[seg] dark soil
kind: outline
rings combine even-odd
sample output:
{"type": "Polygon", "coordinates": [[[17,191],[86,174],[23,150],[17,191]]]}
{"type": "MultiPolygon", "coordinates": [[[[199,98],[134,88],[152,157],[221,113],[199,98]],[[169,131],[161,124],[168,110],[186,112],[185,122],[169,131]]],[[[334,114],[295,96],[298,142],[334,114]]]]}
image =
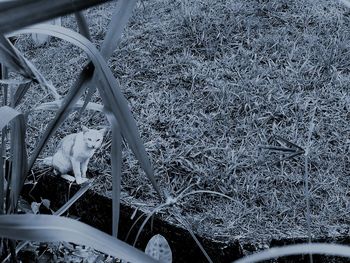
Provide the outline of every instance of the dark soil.
{"type": "MultiPolygon", "coordinates": [[[[145,227],[136,243],[136,247],[143,250],[151,237],[156,234],[162,234],[168,241],[173,251],[173,263],[187,262],[191,262],[195,263],[206,262],[206,259],[187,230],[172,224],[168,222],[157,214],[152,219],[145,227]]],[[[112,214],[111,199],[97,193],[92,190],[88,190],[69,210],[66,215],[74,217],[107,233],[111,234],[112,230],[112,214]]],[[[51,202],[51,208],[55,210],[64,205],[69,198],[80,188],[76,185],[70,185],[64,180],[48,174],[43,176],[33,190],[28,184],[25,188],[24,193],[25,198],[30,201],[39,201],[43,199],[49,199],[51,202]]],[[[264,247],[259,247],[255,244],[241,243],[237,240],[232,242],[221,242],[197,235],[198,238],[208,254],[214,262],[227,263],[231,262],[245,255],[264,249],[264,247]]],[[[122,204],[121,209],[119,233],[118,238],[126,241],[132,245],[143,220],[136,224],[126,240],[128,234],[136,219],[144,214],[141,209],[127,205],[122,204]]],[[[307,238],[292,238],[288,239],[273,239],[268,247],[274,247],[307,242],[307,238]]],[[[315,239],[314,242],[320,242],[344,244],[350,245],[350,238],[346,235],[338,238],[326,237],[315,239]]],[[[309,262],[309,255],[296,256],[280,258],[269,262],[281,262],[285,263],[300,262],[309,262]]],[[[343,258],[314,255],[313,258],[314,262],[350,262],[349,260],[343,258]]],[[[31,253],[21,254],[21,258],[34,257],[31,253]]],[[[49,212],[45,209],[40,212],[49,212]]]]}

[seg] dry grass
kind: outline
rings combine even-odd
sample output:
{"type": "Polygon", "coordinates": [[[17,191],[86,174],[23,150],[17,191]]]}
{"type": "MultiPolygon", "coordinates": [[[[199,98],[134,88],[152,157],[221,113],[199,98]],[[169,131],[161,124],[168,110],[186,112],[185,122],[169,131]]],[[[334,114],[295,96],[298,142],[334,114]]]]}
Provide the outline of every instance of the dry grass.
{"type": "MultiPolygon", "coordinates": [[[[316,107],[309,159],[311,222],[312,236],[335,236],[349,233],[349,193],[350,172],[349,145],[350,97],[348,89],[350,78],[350,30],[349,11],[332,1],[241,0],[237,1],[147,0],[140,1],[119,48],[109,61],[115,75],[119,78],[155,168],[157,177],[163,187],[173,194],[194,181],[200,180],[196,187],[221,192],[234,198],[235,203],[207,195],[192,195],[181,207],[184,216],[196,231],[217,239],[228,240],[235,238],[250,242],[267,243],[271,238],[305,236],[307,232],[306,223],[306,204],[303,185],[304,160],[302,156],[287,160],[279,165],[265,165],[262,161],[277,157],[266,151],[260,151],[258,146],[267,143],[269,137],[275,133],[305,149],[308,142],[308,133],[313,111],[316,107]]],[[[18,44],[50,80],[64,93],[72,82],[72,78],[86,59],[79,51],[62,42],[52,42],[49,47],[35,49],[22,38],[18,44]]],[[[124,151],[123,189],[135,198],[126,202],[153,202],[156,198],[150,184],[145,183],[144,177],[130,151],[124,151]]],[[[111,190],[111,179],[108,175],[110,145],[107,141],[92,163],[90,168],[106,175],[99,178],[100,185],[95,189],[104,194],[111,190]]],[[[92,38],[100,44],[112,9],[111,4],[88,11],[92,38]]],[[[48,116],[38,114],[29,120],[31,127],[29,146],[36,141],[35,135],[43,129],[38,123],[47,123],[48,116]]],[[[93,127],[107,124],[106,120],[92,113],[84,115],[83,123],[93,127]]],[[[65,123],[57,135],[57,139],[79,128],[80,123],[75,123],[74,116],[65,123]]],[[[27,100],[29,106],[37,102],[40,94],[34,92],[27,100]]],[[[65,26],[74,27],[72,17],[63,19],[65,26]]],[[[54,141],[47,149],[52,153],[54,141]]]]}

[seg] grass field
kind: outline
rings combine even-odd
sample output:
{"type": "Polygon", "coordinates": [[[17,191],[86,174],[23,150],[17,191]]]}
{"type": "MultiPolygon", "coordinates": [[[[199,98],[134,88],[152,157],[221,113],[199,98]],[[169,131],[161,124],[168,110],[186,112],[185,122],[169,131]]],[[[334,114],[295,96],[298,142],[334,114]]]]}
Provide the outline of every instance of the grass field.
{"type": "MultiPolygon", "coordinates": [[[[307,157],[310,194],[311,230],[313,237],[328,236],[335,237],[349,232],[350,134],[350,96],[348,86],[350,82],[350,12],[336,1],[237,0],[233,1],[145,0],[139,2],[118,49],[108,63],[120,81],[138,125],[147,151],[150,154],[160,185],[173,195],[190,184],[195,183],[193,188],[217,191],[232,197],[234,202],[206,194],[194,195],[184,200],[178,210],[197,232],[221,240],[238,239],[252,243],[265,244],[272,238],[307,236],[305,191],[304,187],[305,161],[307,157]],[[260,149],[258,145],[266,145],[274,133],[306,150],[307,156],[301,155],[276,164],[272,162],[282,156],[260,149]]],[[[63,95],[74,80],[73,76],[86,60],[80,51],[63,42],[53,41],[46,47],[36,48],[28,41],[29,36],[17,40],[17,45],[63,95]]],[[[156,196],[130,151],[126,147],[123,160],[123,190],[131,196],[126,198],[126,202],[141,203],[151,206],[156,203],[156,196]]],[[[91,163],[90,170],[101,173],[96,191],[107,195],[111,188],[109,160],[110,142],[108,138],[91,163]]],[[[79,130],[81,124],[93,127],[107,126],[107,121],[97,114],[85,111],[82,123],[75,120],[76,113],[65,123],[50,143],[43,156],[53,152],[58,139],[69,133],[79,130]]],[[[86,12],[94,42],[99,44],[103,38],[114,4],[107,4],[86,12]]],[[[34,144],[48,121],[48,115],[39,112],[29,119],[29,147],[34,144]]],[[[37,89],[27,96],[23,107],[31,107],[50,98],[42,98],[41,90],[37,89]]],[[[64,17],[63,26],[77,28],[72,17],[64,17]]]]}

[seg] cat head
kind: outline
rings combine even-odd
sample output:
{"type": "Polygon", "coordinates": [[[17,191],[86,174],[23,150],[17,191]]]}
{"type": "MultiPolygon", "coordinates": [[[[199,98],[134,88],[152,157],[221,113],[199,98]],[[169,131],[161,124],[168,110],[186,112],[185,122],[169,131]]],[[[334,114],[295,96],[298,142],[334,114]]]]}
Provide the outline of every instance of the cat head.
{"type": "Polygon", "coordinates": [[[88,148],[96,149],[100,147],[102,143],[104,134],[105,134],[106,130],[105,128],[100,130],[90,129],[84,126],[82,126],[83,134],[83,139],[86,144],[88,148]]]}

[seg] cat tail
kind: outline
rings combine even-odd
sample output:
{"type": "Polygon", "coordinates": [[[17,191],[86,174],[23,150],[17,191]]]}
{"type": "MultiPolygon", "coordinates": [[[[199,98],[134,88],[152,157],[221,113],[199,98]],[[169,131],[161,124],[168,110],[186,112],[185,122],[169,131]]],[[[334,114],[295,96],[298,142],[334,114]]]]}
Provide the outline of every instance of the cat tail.
{"type": "Polygon", "coordinates": [[[47,157],[43,159],[43,164],[48,166],[52,166],[53,162],[53,157],[51,156],[49,157],[47,157]]]}

